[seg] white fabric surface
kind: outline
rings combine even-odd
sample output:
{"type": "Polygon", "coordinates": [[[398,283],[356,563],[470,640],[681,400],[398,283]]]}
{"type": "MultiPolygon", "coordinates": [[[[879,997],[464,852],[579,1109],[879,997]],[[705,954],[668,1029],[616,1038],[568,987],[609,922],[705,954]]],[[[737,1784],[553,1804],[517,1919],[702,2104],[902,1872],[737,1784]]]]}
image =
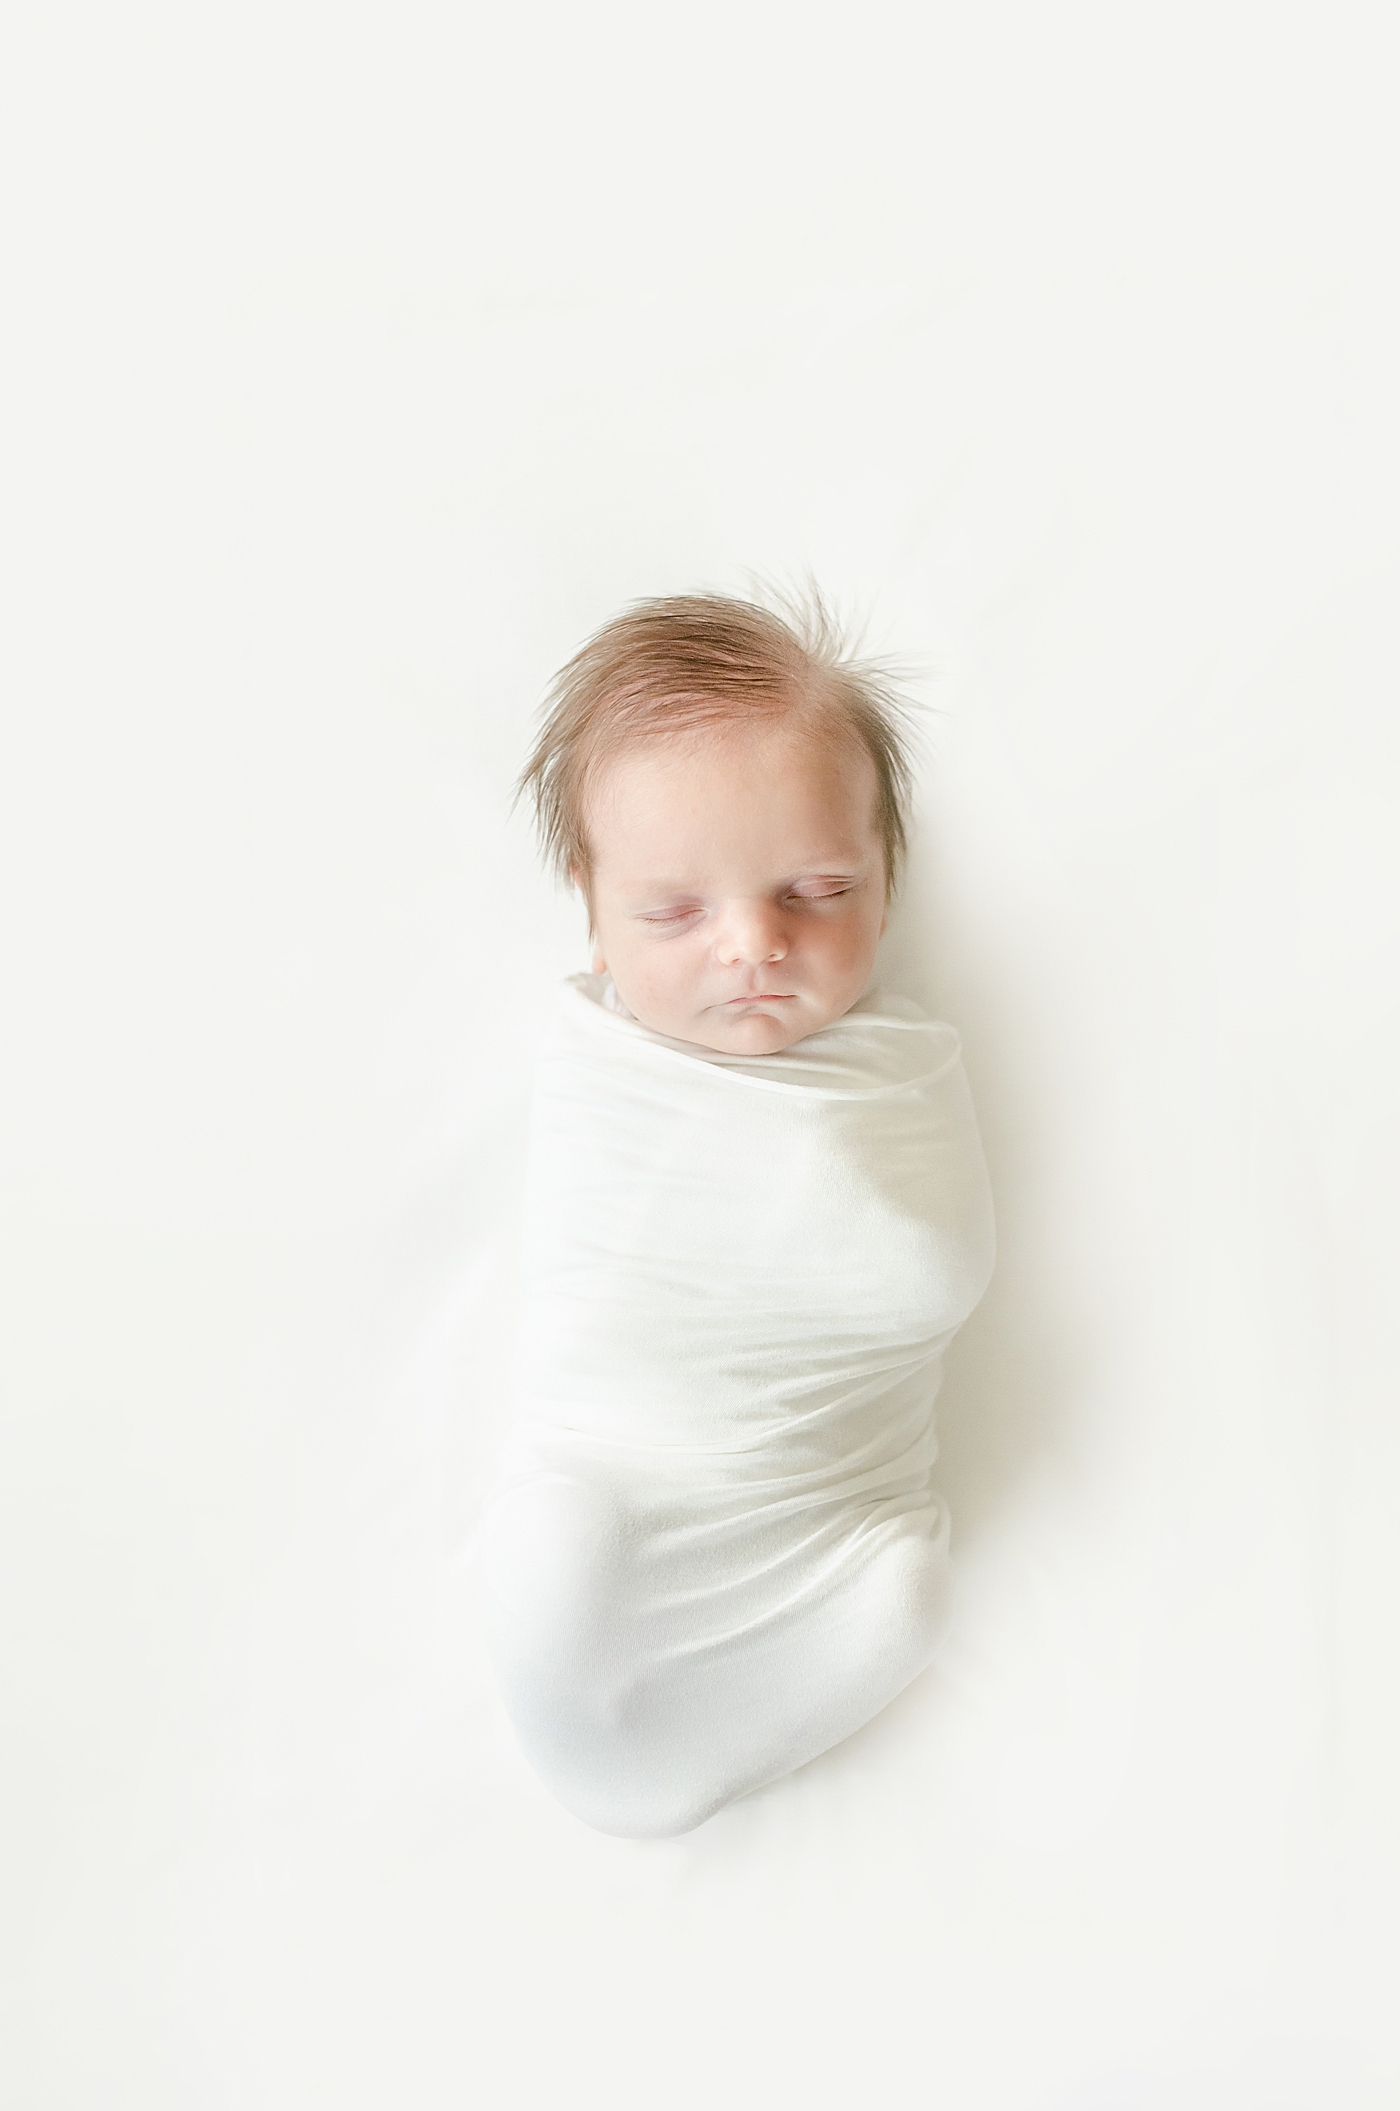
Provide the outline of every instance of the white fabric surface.
{"type": "Polygon", "coordinates": [[[735,1797],[789,1772],[865,1723],[927,1665],[947,1622],[948,1514],[930,1479],[936,1448],[932,1415],[944,1348],[987,1286],[994,1246],[989,1188],[955,1032],[904,1001],[869,994],[845,1017],[776,1056],[745,1058],[707,1052],[655,1033],[610,1005],[606,978],[576,975],[566,987],[538,1063],[525,1200],[519,1415],[505,1479],[486,1515],[483,1567],[493,1658],[525,1752],[563,1804],[604,1832],[647,1837],[688,1831],[735,1797]]]}
{"type": "Polygon", "coordinates": [[[29,2111],[533,2111],[604,2095],[615,2111],[850,2111],[1394,2111],[1400,2080],[1400,1329],[1399,339],[1392,20],[1373,4],[963,5],[468,8],[442,0],[201,8],[11,7],[0,79],[5,556],[0,705],[0,2102],[29,2111]],[[552,986],[588,961],[579,908],[547,885],[511,790],[549,674],[627,600],[810,567],[929,701],[912,856],[878,975],[961,1032],[998,1209],[997,1273],[947,1355],[937,1421],[959,1583],[951,1631],[929,1670],[843,1744],[674,1841],[607,1839],[560,1810],[521,1757],[478,1633],[469,1554],[503,1445],[526,1091],[552,986]]]}

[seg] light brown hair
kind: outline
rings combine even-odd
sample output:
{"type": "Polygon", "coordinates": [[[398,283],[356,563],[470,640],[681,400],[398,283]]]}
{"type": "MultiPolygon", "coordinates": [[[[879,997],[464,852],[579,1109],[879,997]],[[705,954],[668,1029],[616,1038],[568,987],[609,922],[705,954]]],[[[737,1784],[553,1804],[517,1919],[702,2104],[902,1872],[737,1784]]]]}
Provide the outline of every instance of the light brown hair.
{"type": "Polygon", "coordinates": [[[562,879],[577,875],[586,898],[592,869],[586,821],[588,798],[603,766],[640,742],[730,725],[773,724],[796,712],[810,720],[816,737],[857,741],[869,755],[877,780],[876,830],[883,842],[887,895],[892,894],[905,855],[911,782],[911,709],[886,663],[855,657],[820,593],[812,587],[799,599],[783,599],[781,615],[756,603],[718,595],[666,597],[639,601],[603,626],[558,673],[545,699],[541,735],[515,789],[532,800],[544,855],[562,879]]]}

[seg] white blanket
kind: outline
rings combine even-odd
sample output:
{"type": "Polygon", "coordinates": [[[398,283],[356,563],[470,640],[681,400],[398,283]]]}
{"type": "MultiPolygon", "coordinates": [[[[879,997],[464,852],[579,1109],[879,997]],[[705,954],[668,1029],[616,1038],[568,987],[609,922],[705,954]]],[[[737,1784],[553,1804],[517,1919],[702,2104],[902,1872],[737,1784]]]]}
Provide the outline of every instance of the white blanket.
{"type": "Polygon", "coordinates": [[[994,1256],[990,1193],[955,1032],[903,1000],[867,997],[847,1016],[777,1056],[722,1056],[655,1034],[618,1009],[605,977],[571,977],[540,1059],[525,1203],[518,1422],[481,1537],[487,1630],[503,1693],[528,1759],[564,1806],[603,1832],[645,1837],[687,1831],[734,1798],[803,1764],[869,1719],[927,1664],[942,1634],[948,1598],[948,1513],[929,1479],[936,1448],[932,1414],[943,1348],[985,1289],[994,1256]]]}

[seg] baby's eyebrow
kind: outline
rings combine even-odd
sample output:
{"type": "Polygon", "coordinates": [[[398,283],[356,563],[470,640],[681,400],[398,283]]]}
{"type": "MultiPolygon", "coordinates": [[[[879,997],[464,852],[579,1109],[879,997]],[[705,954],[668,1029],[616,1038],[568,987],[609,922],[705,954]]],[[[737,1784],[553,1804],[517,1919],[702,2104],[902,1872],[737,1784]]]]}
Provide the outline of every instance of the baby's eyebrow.
{"type": "MultiPolygon", "coordinates": [[[[770,883],[774,889],[810,879],[848,879],[857,876],[868,862],[856,855],[805,861],[786,872],[774,876],[770,883]]],[[[628,895],[702,898],[707,890],[692,881],[658,879],[639,881],[627,889],[628,895]]]]}
{"type": "Polygon", "coordinates": [[[801,868],[778,884],[789,887],[812,881],[837,881],[848,882],[859,877],[864,868],[860,860],[838,860],[825,863],[815,863],[801,868]]]}

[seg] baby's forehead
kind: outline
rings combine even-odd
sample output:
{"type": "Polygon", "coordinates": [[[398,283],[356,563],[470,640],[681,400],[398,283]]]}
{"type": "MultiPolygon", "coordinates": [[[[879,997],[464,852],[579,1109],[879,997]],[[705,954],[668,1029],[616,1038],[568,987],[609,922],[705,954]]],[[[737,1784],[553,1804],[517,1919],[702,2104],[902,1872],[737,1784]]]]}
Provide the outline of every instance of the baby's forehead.
{"type": "Polygon", "coordinates": [[[876,774],[873,760],[857,729],[841,716],[795,711],[764,719],[717,718],[712,723],[688,724],[671,731],[651,728],[628,735],[626,730],[602,746],[595,760],[590,787],[595,799],[643,783],[652,792],[694,793],[702,787],[728,786],[738,778],[756,785],[801,782],[836,799],[864,786],[876,774]]]}
{"type": "Polygon", "coordinates": [[[864,864],[878,844],[878,788],[873,762],[859,745],[815,738],[806,729],[771,729],[769,737],[696,737],[630,745],[599,778],[587,812],[591,855],[611,867],[673,877],[742,864],[746,870],[769,865],[787,872],[864,864]]]}

